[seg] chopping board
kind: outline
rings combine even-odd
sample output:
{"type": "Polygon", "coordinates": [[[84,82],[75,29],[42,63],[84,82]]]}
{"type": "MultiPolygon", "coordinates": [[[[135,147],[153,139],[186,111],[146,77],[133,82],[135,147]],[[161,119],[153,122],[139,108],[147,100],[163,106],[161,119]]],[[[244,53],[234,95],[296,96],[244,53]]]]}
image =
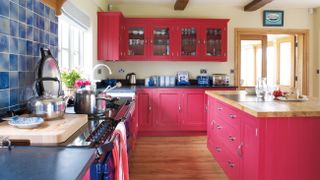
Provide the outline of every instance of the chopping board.
{"type": "Polygon", "coordinates": [[[0,123],[0,136],[8,137],[13,140],[19,140],[21,139],[26,140],[30,140],[31,145],[34,144],[56,144],[65,142],[68,138],[72,135],[85,124],[87,123],[88,119],[87,115],[81,114],[65,114],[63,118],[54,120],[50,120],[46,121],[36,128],[32,129],[20,129],[13,126],[9,125],[7,121],[0,123]]]}

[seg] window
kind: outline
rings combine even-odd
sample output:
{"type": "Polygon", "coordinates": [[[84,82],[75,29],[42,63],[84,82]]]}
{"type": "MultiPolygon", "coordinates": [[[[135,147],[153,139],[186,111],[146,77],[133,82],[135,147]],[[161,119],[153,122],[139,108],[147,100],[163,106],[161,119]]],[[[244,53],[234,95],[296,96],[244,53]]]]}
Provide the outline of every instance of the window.
{"type": "Polygon", "coordinates": [[[83,45],[84,37],[85,30],[79,26],[73,21],[69,18],[63,15],[59,18],[59,66],[60,68],[69,69],[77,67],[83,66],[84,62],[83,53],[84,49],[83,45]]]}

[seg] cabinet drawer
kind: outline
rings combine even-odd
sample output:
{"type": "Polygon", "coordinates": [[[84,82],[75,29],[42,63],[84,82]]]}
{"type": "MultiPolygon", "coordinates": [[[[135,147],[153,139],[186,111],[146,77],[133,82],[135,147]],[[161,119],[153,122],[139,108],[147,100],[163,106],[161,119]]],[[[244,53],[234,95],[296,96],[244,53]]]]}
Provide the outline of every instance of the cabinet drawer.
{"type": "Polygon", "coordinates": [[[216,100],[214,106],[214,115],[215,117],[219,117],[222,120],[226,122],[235,128],[240,130],[240,118],[238,115],[237,110],[232,107],[231,106],[224,103],[220,101],[216,100]]]}

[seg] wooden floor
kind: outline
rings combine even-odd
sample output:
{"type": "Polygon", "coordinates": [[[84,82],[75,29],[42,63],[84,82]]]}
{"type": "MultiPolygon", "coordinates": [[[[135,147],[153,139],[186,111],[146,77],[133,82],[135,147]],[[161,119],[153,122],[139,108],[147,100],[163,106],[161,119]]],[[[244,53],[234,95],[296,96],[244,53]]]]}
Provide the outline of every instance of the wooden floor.
{"type": "Polygon", "coordinates": [[[206,137],[139,137],[134,151],[130,160],[130,180],[197,180],[223,180],[227,178],[208,150],[206,143],[206,137]]]}

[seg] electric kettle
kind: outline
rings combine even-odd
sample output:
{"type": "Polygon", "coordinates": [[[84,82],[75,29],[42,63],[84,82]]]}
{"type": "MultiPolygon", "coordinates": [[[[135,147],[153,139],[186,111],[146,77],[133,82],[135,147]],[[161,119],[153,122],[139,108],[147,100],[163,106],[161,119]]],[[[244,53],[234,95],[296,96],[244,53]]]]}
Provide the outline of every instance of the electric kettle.
{"type": "Polygon", "coordinates": [[[128,73],[126,76],[126,80],[127,80],[129,85],[135,85],[136,83],[136,74],[134,73],[128,73]]]}

